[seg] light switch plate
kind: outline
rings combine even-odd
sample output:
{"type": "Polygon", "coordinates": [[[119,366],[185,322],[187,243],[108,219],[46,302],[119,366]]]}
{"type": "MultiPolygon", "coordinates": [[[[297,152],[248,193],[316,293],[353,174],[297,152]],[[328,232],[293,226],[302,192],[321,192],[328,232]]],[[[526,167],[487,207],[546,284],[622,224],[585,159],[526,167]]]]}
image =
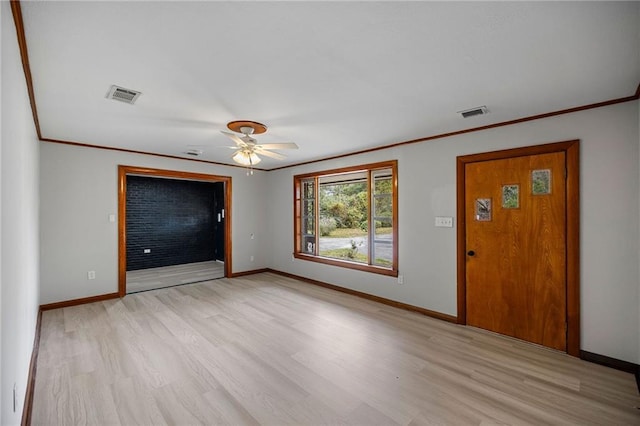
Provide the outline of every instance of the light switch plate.
{"type": "Polygon", "coordinates": [[[435,226],[438,227],[449,227],[449,228],[453,227],[453,217],[435,217],[435,226]]]}

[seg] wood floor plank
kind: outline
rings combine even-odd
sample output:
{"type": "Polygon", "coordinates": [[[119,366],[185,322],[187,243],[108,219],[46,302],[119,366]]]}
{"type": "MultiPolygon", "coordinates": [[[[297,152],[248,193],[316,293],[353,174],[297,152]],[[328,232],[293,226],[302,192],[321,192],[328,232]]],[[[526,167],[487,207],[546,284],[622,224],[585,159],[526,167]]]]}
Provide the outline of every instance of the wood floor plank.
{"type": "Polygon", "coordinates": [[[155,425],[162,426],[168,424],[162,415],[162,412],[150,389],[136,376],[131,377],[121,378],[115,379],[112,389],[114,401],[119,418],[119,423],[125,425],[155,425]]]}
{"type": "Polygon", "coordinates": [[[144,291],[169,287],[179,285],[205,281],[224,277],[224,262],[215,261],[209,261],[192,263],[129,271],[126,272],[126,289],[128,294],[144,291]]]}
{"type": "Polygon", "coordinates": [[[640,400],[633,375],[595,365],[546,348],[469,327],[456,325],[270,273],[232,278],[129,294],[125,298],[43,312],[32,418],[33,425],[109,424],[118,425],[377,425],[478,425],[501,424],[640,425],[640,400]]]}

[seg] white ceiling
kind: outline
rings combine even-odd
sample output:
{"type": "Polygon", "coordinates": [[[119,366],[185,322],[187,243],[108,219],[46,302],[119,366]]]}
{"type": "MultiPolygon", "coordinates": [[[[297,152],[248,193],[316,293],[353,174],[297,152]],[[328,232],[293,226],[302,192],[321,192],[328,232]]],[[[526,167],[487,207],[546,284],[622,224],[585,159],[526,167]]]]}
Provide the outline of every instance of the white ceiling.
{"type": "Polygon", "coordinates": [[[640,2],[397,2],[21,2],[41,133],[45,138],[179,156],[188,148],[203,149],[200,159],[232,164],[229,141],[221,132],[229,121],[243,119],[265,123],[270,131],[257,137],[260,143],[296,142],[300,150],[280,152],[288,156],[283,162],[264,157],[260,167],[268,169],[405,141],[634,95],[640,81],[640,2]],[[143,92],[134,106],[104,98],[112,83],[143,92]],[[456,111],[487,105],[489,114],[462,120],[456,111]]]}

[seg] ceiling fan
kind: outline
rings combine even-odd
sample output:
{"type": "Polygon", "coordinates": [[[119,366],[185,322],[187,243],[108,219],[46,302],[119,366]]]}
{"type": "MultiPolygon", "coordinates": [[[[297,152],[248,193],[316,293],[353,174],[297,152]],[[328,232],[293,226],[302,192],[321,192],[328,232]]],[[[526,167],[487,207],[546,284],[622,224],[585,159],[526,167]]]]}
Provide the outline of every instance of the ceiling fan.
{"type": "Polygon", "coordinates": [[[232,157],[233,160],[241,165],[249,167],[251,175],[253,172],[252,167],[262,161],[258,154],[279,160],[286,158],[284,155],[270,151],[274,149],[278,150],[283,149],[299,149],[295,143],[281,143],[259,144],[253,135],[265,133],[267,129],[266,125],[253,121],[240,120],[227,123],[227,127],[235,133],[224,131],[220,131],[225,135],[235,142],[236,146],[227,146],[236,150],[232,157]]]}

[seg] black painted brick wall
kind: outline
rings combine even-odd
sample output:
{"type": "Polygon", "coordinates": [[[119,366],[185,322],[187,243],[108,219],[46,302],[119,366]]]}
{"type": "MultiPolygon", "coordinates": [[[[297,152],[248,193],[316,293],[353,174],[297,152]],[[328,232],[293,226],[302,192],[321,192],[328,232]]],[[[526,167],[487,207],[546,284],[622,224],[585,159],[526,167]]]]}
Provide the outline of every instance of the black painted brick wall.
{"type": "Polygon", "coordinates": [[[214,183],[135,176],[127,176],[126,205],[127,255],[127,271],[214,260],[214,183]],[[143,249],[151,249],[151,253],[145,254],[143,249]]]}

